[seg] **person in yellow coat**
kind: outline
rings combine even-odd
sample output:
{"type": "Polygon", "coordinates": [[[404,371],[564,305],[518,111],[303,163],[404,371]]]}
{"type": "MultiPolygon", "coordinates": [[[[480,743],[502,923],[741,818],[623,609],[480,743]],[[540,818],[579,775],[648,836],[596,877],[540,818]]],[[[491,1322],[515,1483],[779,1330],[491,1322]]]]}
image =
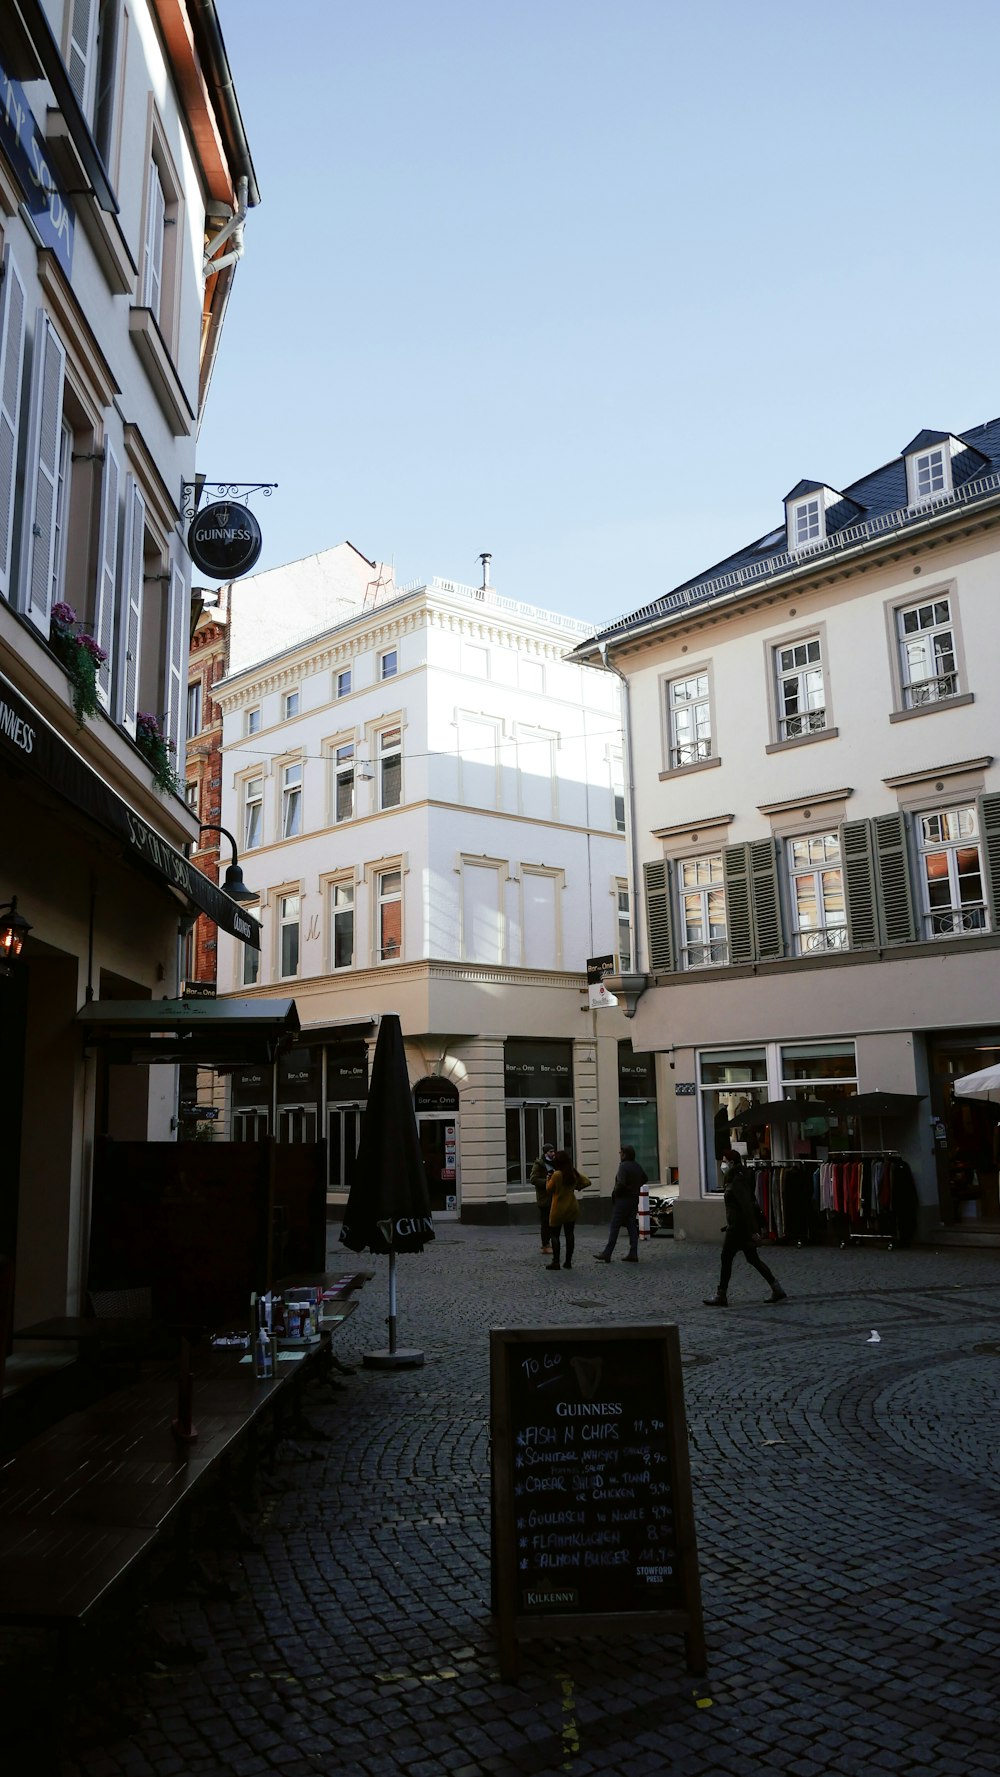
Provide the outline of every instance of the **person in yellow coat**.
{"type": "Polygon", "coordinates": [[[569,1154],[564,1150],[558,1150],[554,1157],[554,1169],[548,1180],[549,1222],[552,1251],[552,1259],[546,1270],[560,1270],[560,1235],[565,1232],[565,1259],[563,1268],[571,1269],[575,1242],[575,1224],[580,1212],[576,1192],[591,1185],[587,1176],[574,1167],[569,1154]]]}

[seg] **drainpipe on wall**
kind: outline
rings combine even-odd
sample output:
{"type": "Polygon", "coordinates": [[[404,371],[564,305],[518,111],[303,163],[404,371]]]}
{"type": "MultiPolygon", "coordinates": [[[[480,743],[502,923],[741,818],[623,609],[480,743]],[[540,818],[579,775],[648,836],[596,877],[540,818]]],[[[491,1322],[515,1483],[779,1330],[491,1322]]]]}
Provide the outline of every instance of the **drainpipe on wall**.
{"type": "Polygon", "coordinates": [[[641,973],[639,952],[639,931],[635,916],[638,872],[634,810],[634,793],[629,682],[627,676],[609,659],[607,642],[600,642],[598,646],[603,666],[618,678],[622,687],[621,698],[627,851],[629,880],[629,925],[631,948],[631,973],[641,973]]]}

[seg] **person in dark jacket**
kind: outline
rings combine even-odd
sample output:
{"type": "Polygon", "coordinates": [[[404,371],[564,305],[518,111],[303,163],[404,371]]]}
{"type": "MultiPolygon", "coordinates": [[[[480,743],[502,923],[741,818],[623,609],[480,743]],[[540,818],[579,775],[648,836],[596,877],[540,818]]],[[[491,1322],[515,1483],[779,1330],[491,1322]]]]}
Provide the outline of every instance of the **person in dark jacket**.
{"type": "Polygon", "coordinates": [[[760,1256],[754,1243],[758,1227],[757,1207],[746,1169],[739,1154],[730,1148],[722,1159],[720,1168],[724,1183],[724,1199],[727,1219],[724,1232],[719,1285],[714,1297],[704,1299],[705,1306],[728,1307],[727,1292],[736,1253],[742,1253],[747,1263],[760,1273],[771,1288],[770,1302],[780,1302],[786,1299],[786,1294],[760,1256]]]}
{"type": "Polygon", "coordinates": [[[612,1194],[612,1214],[606,1245],[602,1252],[592,1255],[596,1262],[610,1263],[621,1227],[626,1227],[629,1237],[629,1253],[623,1256],[623,1262],[637,1263],[639,1234],[638,1210],[641,1187],[648,1182],[647,1176],[636,1160],[634,1147],[623,1145],[620,1149],[620,1162],[612,1194]]]}
{"type": "Polygon", "coordinates": [[[549,1220],[549,1205],[548,1182],[554,1169],[555,1149],[553,1143],[546,1143],[541,1153],[533,1163],[530,1174],[530,1182],[536,1191],[536,1201],[539,1211],[542,1255],[551,1255],[551,1244],[549,1220]]]}

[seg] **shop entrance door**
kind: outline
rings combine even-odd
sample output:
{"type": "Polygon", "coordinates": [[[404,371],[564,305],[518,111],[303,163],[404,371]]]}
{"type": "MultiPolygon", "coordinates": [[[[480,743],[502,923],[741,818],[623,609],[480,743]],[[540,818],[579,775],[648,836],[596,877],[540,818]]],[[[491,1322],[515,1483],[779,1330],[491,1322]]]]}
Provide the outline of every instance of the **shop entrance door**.
{"type": "Polygon", "coordinates": [[[336,1104],[328,1107],[328,1192],[349,1192],[352,1183],[360,1136],[362,1108],[356,1104],[336,1104]]]}
{"type": "Polygon", "coordinates": [[[417,1115],[418,1136],[426,1175],[432,1210],[435,1215],[458,1215],[456,1142],[457,1126],[454,1116],[438,1113],[417,1115]]]}
{"type": "Polygon", "coordinates": [[[507,1147],[507,1191],[529,1188],[532,1164],[542,1152],[544,1146],[550,1142],[556,1150],[564,1149],[572,1155],[574,1126],[572,1102],[561,1104],[525,1104],[507,1107],[506,1115],[507,1147]]]}
{"type": "Polygon", "coordinates": [[[286,1106],[278,1108],[277,1129],[277,1139],[284,1144],[315,1143],[317,1131],[317,1113],[314,1107],[286,1106]]]}
{"type": "Polygon", "coordinates": [[[269,1110],[263,1106],[252,1106],[234,1109],[232,1115],[232,1141],[237,1142],[255,1142],[265,1138],[269,1131],[269,1110]]]}

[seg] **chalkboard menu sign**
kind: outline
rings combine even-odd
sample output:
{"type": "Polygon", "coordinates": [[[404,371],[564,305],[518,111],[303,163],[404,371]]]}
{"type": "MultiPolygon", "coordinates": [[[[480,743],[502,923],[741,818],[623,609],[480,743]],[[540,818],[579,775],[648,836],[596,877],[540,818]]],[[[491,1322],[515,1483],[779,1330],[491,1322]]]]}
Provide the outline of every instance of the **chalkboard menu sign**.
{"type": "Polygon", "coordinates": [[[519,1639],[595,1633],[603,1627],[621,1631],[673,1630],[685,1634],[689,1666],[703,1672],[705,1657],[677,1327],[663,1326],[495,1330],[491,1334],[494,1580],[504,1676],[516,1674],[519,1639]]]}

